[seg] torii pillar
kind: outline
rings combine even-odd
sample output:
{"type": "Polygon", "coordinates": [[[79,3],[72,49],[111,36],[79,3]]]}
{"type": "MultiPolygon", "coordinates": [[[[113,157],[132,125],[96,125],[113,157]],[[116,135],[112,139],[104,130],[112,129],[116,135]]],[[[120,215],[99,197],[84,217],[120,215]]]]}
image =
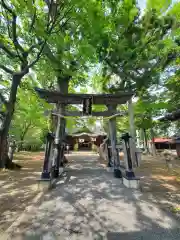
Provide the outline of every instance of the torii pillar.
{"type": "Polygon", "coordinates": [[[64,114],[63,109],[59,103],[58,105],[58,109],[57,122],[55,134],[54,145],[54,154],[52,163],[53,175],[54,175],[53,177],[57,178],[59,175],[59,168],[62,167],[63,163],[63,159],[61,159],[62,143],[62,131],[61,133],[62,128],[61,123],[62,125],[62,118],[63,117],[59,116],[64,114]]]}
{"type": "Polygon", "coordinates": [[[134,117],[134,111],[133,107],[132,98],[130,98],[129,102],[128,100],[128,105],[129,121],[129,127],[130,125],[129,129],[131,138],[130,141],[131,154],[132,164],[134,167],[138,165],[136,157],[136,134],[135,130],[134,117]]]}
{"type": "MultiPolygon", "coordinates": [[[[120,178],[122,177],[120,169],[120,163],[118,153],[116,147],[117,138],[116,129],[116,117],[114,117],[109,120],[109,130],[111,145],[112,159],[111,164],[113,164],[114,170],[114,175],[116,178],[120,178]]],[[[107,105],[109,111],[113,113],[116,112],[117,105],[107,105]]]]}

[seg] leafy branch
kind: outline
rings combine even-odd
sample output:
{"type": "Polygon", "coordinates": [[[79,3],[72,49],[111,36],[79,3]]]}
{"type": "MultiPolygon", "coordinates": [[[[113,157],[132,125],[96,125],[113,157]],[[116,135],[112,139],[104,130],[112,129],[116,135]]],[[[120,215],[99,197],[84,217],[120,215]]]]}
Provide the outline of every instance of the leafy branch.
{"type": "MultiPolygon", "coordinates": [[[[5,0],[2,0],[2,6],[12,17],[12,40],[15,48],[17,52],[17,54],[11,51],[2,43],[0,44],[0,48],[4,50],[10,57],[19,57],[20,60],[22,64],[21,65],[21,70],[18,74],[19,76],[23,76],[28,72],[29,68],[33,67],[39,60],[47,43],[47,41],[52,32],[53,28],[54,28],[57,21],[60,13],[57,10],[58,5],[56,4],[55,4],[56,9],[53,13],[53,18],[48,20],[47,26],[45,31],[46,33],[46,37],[42,40],[38,40],[38,43],[36,43],[31,46],[30,46],[28,50],[26,50],[22,47],[18,41],[17,32],[17,21],[16,23],[17,17],[17,16],[14,10],[5,3],[5,0]],[[27,59],[29,55],[33,50],[38,48],[39,46],[40,48],[35,58],[29,65],[27,59]]],[[[6,72],[13,75],[14,73],[12,70],[5,66],[1,64],[0,67],[2,69],[6,72]]],[[[53,1],[51,1],[49,11],[51,11],[51,4],[53,4],[53,1]]],[[[31,28],[33,27],[34,23],[34,19],[31,24],[31,28]]],[[[34,18],[36,18],[36,11],[34,14],[34,18]]]]}
{"type": "Polygon", "coordinates": [[[2,3],[3,8],[12,16],[12,41],[14,45],[17,52],[18,56],[21,61],[24,61],[23,57],[19,54],[22,53],[26,52],[25,51],[21,45],[20,44],[17,37],[17,16],[15,12],[14,12],[12,8],[11,8],[6,4],[4,0],[2,0],[1,5],[2,3]],[[20,51],[20,53],[18,52],[20,51]]]}
{"type": "Polygon", "coordinates": [[[8,103],[2,93],[0,91],[0,99],[3,104],[7,105],[8,103]]]}
{"type": "Polygon", "coordinates": [[[0,69],[4,70],[5,72],[13,75],[14,73],[12,70],[1,64],[0,65],[0,69]]]}
{"type": "Polygon", "coordinates": [[[29,32],[31,32],[34,26],[36,19],[36,9],[35,7],[34,13],[32,19],[32,21],[30,25],[29,32]]]}
{"type": "Polygon", "coordinates": [[[0,43],[0,49],[1,49],[8,54],[9,57],[13,58],[17,57],[17,54],[15,52],[11,51],[1,42],[0,43]]]}

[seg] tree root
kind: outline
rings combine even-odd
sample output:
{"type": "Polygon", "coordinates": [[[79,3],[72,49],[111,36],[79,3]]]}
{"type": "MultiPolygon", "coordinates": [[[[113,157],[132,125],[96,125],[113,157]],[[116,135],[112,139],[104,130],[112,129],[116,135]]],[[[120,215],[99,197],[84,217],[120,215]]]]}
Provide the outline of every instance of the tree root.
{"type": "Polygon", "coordinates": [[[63,162],[66,164],[68,163],[68,159],[64,156],[63,162]]]}
{"type": "Polygon", "coordinates": [[[22,166],[16,163],[10,161],[9,157],[8,156],[5,162],[5,168],[7,169],[14,170],[18,170],[22,168],[22,166]]]}

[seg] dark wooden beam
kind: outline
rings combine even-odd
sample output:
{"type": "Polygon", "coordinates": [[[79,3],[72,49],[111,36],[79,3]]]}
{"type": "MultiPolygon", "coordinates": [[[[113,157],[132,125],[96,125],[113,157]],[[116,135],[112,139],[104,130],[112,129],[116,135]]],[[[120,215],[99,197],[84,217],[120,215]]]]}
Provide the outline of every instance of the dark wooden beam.
{"type": "Polygon", "coordinates": [[[35,89],[39,96],[47,101],[47,102],[51,103],[55,103],[74,104],[83,104],[83,100],[91,98],[92,100],[92,104],[96,104],[99,105],[104,104],[106,105],[111,104],[109,105],[125,104],[133,95],[133,93],[131,92],[120,92],[116,94],[83,94],[79,93],[75,94],[68,93],[70,94],[63,94],[57,91],[50,91],[43,89],[35,88],[35,89]]]}

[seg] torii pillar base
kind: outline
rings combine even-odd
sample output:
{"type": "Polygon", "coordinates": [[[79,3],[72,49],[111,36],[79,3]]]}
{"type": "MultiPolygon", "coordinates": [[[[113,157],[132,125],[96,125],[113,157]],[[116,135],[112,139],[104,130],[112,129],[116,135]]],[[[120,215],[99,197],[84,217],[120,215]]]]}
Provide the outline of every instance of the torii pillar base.
{"type": "Polygon", "coordinates": [[[120,169],[114,169],[114,177],[117,178],[122,178],[122,174],[120,169]]]}
{"type": "Polygon", "coordinates": [[[41,176],[41,180],[50,180],[50,172],[42,172],[41,176]]]}
{"type": "Polygon", "coordinates": [[[123,185],[127,187],[127,188],[138,189],[140,188],[140,178],[134,177],[130,177],[132,178],[125,176],[123,176],[122,181],[123,181],[123,185]]]}

